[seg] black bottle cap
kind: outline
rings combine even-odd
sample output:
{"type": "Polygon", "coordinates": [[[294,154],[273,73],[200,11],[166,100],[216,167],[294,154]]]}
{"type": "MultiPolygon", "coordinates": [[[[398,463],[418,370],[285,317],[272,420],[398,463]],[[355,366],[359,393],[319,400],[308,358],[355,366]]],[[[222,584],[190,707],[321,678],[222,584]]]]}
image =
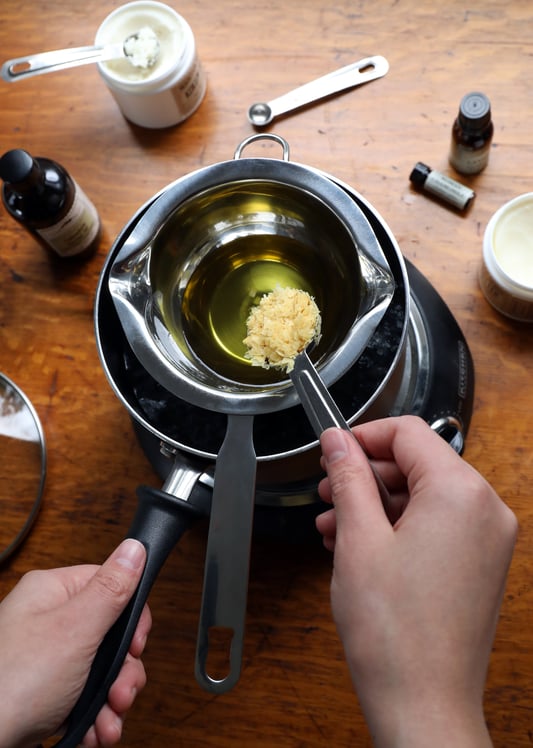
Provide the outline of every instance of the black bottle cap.
{"type": "Polygon", "coordinates": [[[20,183],[26,180],[30,174],[34,165],[34,161],[30,154],[21,149],[14,149],[5,153],[0,159],[0,178],[5,182],[15,184],[20,183]]]}
{"type": "Polygon", "coordinates": [[[416,186],[422,188],[426,180],[431,171],[430,167],[421,162],[418,162],[413,169],[408,179],[416,186]]]}
{"type": "Polygon", "coordinates": [[[472,92],[465,95],[461,101],[459,113],[459,120],[463,127],[482,129],[490,123],[491,117],[491,111],[490,102],[487,96],[480,92],[472,92]]]}

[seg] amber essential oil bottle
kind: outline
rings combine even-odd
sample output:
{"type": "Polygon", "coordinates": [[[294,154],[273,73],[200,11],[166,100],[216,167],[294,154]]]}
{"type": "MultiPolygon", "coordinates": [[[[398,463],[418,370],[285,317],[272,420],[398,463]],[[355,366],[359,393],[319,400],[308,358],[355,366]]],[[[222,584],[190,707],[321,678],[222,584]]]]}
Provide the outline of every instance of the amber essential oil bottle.
{"type": "Polygon", "coordinates": [[[0,157],[0,177],[4,182],[2,190],[2,201],[8,213],[47,248],[62,257],[72,257],[83,258],[91,256],[97,249],[101,233],[101,225],[98,213],[95,207],[64,167],[49,158],[33,157],[24,149],[12,149],[0,157]]]}
{"type": "Polygon", "coordinates": [[[451,142],[449,158],[450,163],[460,174],[471,175],[481,172],[488,164],[491,144],[494,129],[491,117],[491,103],[485,94],[478,92],[473,92],[465,95],[461,101],[459,111],[452,128],[451,142]]]}

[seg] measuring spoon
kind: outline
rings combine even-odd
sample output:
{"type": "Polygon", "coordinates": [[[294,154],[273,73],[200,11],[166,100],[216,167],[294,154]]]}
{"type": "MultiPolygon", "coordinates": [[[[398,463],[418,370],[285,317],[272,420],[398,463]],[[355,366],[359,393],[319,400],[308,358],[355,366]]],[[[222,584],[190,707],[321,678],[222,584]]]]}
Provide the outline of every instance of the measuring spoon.
{"type": "Polygon", "coordinates": [[[259,127],[267,125],[276,117],[328,96],[384,76],[389,71],[389,62],[383,57],[379,55],[365,58],[341,68],[301,86],[267,103],[259,102],[252,105],[248,111],[248,119],[254,126],[259,127]]]}
{"type": "Polygon", "coordinates": [[[148,27],[128,36],[124,41],[104,46],[100,45],[61,49],[13,59],[7,61],[1,66],[0,75],[6,82],[13,82],[21,79],[82,65],[116,59],[123,57],[127,58],[133,66],[141,68],[151,68],[157,61],[159,54],[159,42],[155,33],[148,27]],[[132,43],[140,40],[142,34],[152,44],[152,50],[146,56],[146,62],[139,63],[130,48],[132,43]]]}
{"type": "MultiPolygon", "coordinates": [[[[313,342],[308,345],[306,350],[299,353],[294,360],[294,368],[288,373],[298,393],[302,406],[313,429],[317,438],[328,428],[334,427],[343,429],[351,434],[354,439],[356,438],[337,405],[317,371],[308,354],[314,346],[313,342]]],[[[380,475],[369,460],[369,462],[384,509],[391,522],[396,518],[391,517],[391,503],[389,493],[380,475]]]]}

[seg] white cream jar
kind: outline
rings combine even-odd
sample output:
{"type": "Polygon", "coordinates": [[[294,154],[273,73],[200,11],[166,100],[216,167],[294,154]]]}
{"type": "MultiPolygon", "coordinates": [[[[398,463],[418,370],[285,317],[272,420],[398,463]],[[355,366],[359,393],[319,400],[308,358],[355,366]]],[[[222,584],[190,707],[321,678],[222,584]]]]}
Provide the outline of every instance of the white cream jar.
{"type": "Polygon", "coordinates": [[[104,45],[122,42],[129,36],[146,28],[151,29],[155,34],[159,43],[159,52],[156,63],[150,67],[136,67],[127,58],[98,63],[99,72],[110,90],[124,116],[133,123],[148,128],[161,128],[173,126],[183,121],[195,111],[203,99],[206,88],[206,80],[197,55],[194,37],[190,26],[178,13],[165,4],[151,0],[139,0],[119,7],[104,19],[97,32],[94,43],[104,45]]]}
{"type": "Polygon", "coordinates": [[[480,272],[480,285],[484,294],[493,307],[506,316],[520,321],[533,322],[533,193],[526,193],[515,198],[501,207],[492,217],[486,227],[483,242],[483,260],[480,272]]]}

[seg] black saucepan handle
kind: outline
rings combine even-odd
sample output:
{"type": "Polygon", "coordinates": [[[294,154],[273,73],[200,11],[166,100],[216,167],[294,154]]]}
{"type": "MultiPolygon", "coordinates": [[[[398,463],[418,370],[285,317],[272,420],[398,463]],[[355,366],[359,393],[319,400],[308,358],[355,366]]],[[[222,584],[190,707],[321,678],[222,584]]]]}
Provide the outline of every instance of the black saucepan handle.
{"type": "Polygon", "coordinates": [[[67,731],[54,748],[75,748],[82,740],[85,734],[94,722],[99,711],[106,702],[109,689],[117,677],[128,651],[142,611],[157,576],[172,549],[183,534],[203,512],[192,505],[163,491],[144,486],[137,488],[138,506],[127,536],[141,541],[147,549],[145,568],[137,589],[125,610],[106,635],[96,654],[85,686],[69,717],[67,731]]]}

